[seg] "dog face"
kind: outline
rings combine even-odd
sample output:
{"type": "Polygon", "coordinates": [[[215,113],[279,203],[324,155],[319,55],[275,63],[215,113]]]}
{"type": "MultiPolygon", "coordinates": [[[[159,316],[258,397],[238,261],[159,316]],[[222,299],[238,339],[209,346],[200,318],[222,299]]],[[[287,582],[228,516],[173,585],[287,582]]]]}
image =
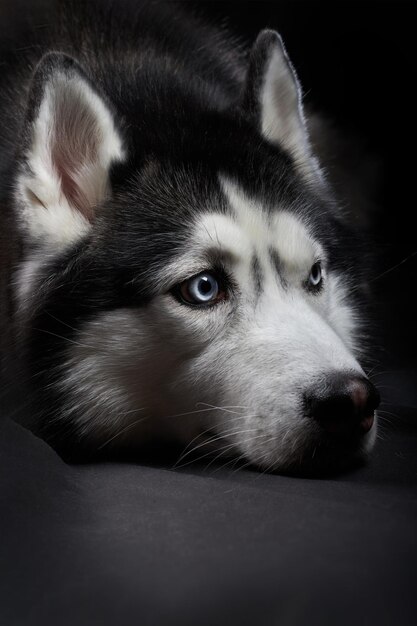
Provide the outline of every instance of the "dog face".
{"type": "Polygon", "coordinates": [[[110,105],[72,59],[56,54],[44,58],[35,74],[22,162],[16,184],[15,202],[26,241],[26,254],[18,273],[20,316],[28,328],[24,338],[32,365],[39,372],[37,392],[44,432],[93,448],[139,443],[162,436],[189,444],[194,438],[203,453],[214,447],[220,456],[233,453],[263,468],[279,469],[349,457],[369,451],[375,438],[374,413],[378,398],[357,360],[360,335],[360,314],[355,295],[362,280],[352,240],[334,204],[309,145],[297,80],[278,35],[264,30],[253,47],[242,98],[225,110],[202,109],[161,114],[154,122],[155,134],[144,138],[141,124],[129,142],[110,105]]]}

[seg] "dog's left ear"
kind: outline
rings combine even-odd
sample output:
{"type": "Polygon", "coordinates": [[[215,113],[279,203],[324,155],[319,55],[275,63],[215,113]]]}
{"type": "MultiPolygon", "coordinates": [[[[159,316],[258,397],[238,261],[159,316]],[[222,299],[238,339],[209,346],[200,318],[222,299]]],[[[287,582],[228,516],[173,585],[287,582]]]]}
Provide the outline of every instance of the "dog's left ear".
{"type": "Polygon", "coordinates": [[[312,175],[321,177],[317,161],[312,154],[302,104],[302,93],[296,73],[289,59],[280,35],[276,31],[265,29],[258,36],[251,50],[243,101],[243,106],[247,114],[255,121],[261,134],[266,140],[283,148],[290,154],[299,170],[304,174],[311,177],[312,175]]]}
{"type": "Polygon", "coordinates": [[[52,52],[44,56],[39,63],[32,78],[23,140],[21,165],[16,182],[17,209],[25,238],[49,254],[77,241],[87,234],[98,210],[110,193],[110,169],[113,163],[124,159],[124,150],[111,108],[90,82],[87,76],[75,60],[65,54],[52,52]]]}

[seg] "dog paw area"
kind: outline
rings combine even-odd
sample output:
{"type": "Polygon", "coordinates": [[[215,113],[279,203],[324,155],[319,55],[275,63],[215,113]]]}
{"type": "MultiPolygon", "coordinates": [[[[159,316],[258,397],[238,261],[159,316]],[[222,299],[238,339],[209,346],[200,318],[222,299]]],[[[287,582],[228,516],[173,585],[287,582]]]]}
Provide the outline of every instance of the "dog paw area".
{"type": "Polygon", "coordinates": [[[0,626],[412,626],[417,624],[416,568],[417,558],[417,304],[414,296],[417,256],[413,213],[416,130],[411,85],[416,54],[413,2],[298,0],[266,2],[103,0],[1,0],[0,9],[0,626]]]}

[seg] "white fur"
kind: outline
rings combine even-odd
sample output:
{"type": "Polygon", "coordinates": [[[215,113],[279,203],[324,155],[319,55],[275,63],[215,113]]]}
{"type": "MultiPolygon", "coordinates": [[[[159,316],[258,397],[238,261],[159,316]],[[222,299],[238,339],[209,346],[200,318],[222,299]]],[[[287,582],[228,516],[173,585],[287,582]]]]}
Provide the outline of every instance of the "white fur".
{"type": "Polygon", "coordinates": [[[264,72],[263,82],[260,96],[261,114],[261,132],[267,140],[284,148],[292,155],[301,173],[308,178],[313,177],[316,182],[323,183],[324,179],[317,158],[312,154],[302,103],[302,97],[301,90],[296,73],[289,59],[280,37],[279,43],[273,47],[264,72]]]}
{"type": "Polygon", "coordinates": [[[178,422],[171,418],[173,414],[184,412],[198,400],[199,394],[184,395],[184,390],[177,386],[178,377],[188,359],[193,355],[199,342],[199,327],[194,325],[192,320],[184,320],[180,305],[175,305],[171,296],[164,296],[155,299],[146,309],[135,310],[125,309],[103,313],[87,323],[79,332],[75,341],[68,344],[68,358],[62,366],[63,376],[58,386],[66,394],[68,401],[60,417],[73,421],[80,432],[98,446],[105,444],[117,445],[127,442],[131,445],[146,440],[147,436],[157,434],[168,439],[177,437],[183,440],[189,435],[198,433],[196,420],[187,420],[185,416],[178,422]]]}
{"type": "Polygon", "coordinates": [[[19,306],[19,312],[22,313],[30,301],[31,292],[37,281],[41,276],[45,261],[43,256],[34,254],[30,257],[27,257],[16,272],[15,280],[17,299],[19,306]]]}
{"type": "Polygon", "coordinates": [[[304,121],[299,90],[294,74],[290,67],[283,49],[276,46],[273,50],[266,69],[261,99],[261,114],[262,132],[264,136],[274,142],[286,145],[290,151],[303,154],[309,154],[309,147],[305,131],[304,121]]]}

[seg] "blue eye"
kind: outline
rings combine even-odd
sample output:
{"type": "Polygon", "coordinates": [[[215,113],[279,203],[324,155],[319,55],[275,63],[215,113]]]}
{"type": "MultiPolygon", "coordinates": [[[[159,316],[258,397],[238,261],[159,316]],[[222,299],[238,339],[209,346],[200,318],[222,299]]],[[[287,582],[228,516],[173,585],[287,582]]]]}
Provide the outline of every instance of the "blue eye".
{"type": "Polygon", "coordinates": [[[179,285],[179,294],[183,302],[194,305],[206,305],[213,304],[224,298],[225,294],[221,287],[219,279],[212,272],[204,272],[192,277],[179,285]]]}
{"type": "Polygon", "coordinates": [[[317,289],[321,286],[323,278],[322,267],[321,262],[315,262],[311,269],[308,281],[308,285],[310,288],[317,289]]]}

